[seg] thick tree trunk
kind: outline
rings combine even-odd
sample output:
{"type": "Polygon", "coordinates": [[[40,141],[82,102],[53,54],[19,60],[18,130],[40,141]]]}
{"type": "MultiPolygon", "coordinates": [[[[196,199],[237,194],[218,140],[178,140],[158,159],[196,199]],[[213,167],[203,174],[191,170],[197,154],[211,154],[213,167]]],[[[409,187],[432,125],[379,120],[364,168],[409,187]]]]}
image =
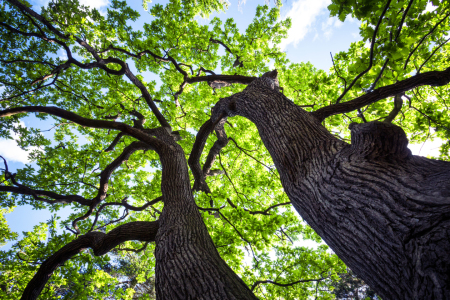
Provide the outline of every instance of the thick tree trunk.
{"type": "Polygon", "coordinates": [[[395,125],[377,122],[351,125],[352,141],[351,145],[338,140],[327,131],[314,116],[297,106],[278,91],[276,81],[267,76],[254,81],[243,92],[221,100],[214,109],[212,120],[224,115],[230,116],[239,115],[247,118],[254,122],[265,145],[270,153],[279,172],[283,186],[296,209],[304,219],[325,241],[346,264],[384,299],[450,299],[450,163],[412,156],[407,146],[408,141],[402,129],[395,125]]]}
{"type": "Polygon", "coordinates": [[[214,245],[196,205],[190,186],[190,182],[185,155],[181,147],[173,141],[166,141],[171,144],[160,156],[163,167],[162,182],[162,189],[164,200],[164,208],[159,220],[159,229],[157,234],[155,255],[156,259],[156,292],[158,300],[169,299],[257,299],[246,285],[221,258],[214,245]]]}

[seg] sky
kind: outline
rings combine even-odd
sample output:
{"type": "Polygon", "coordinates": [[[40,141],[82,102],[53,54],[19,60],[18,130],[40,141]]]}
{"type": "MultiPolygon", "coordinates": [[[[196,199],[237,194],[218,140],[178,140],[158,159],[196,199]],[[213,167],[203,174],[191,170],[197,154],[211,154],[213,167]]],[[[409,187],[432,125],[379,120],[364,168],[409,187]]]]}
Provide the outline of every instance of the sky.
{"type": "MultiPolygon", "coordinates": [[[[282,42],[281,47],[287,54],[288,59],[292,62],[311,62],[315,67],[328,71],[332,66],[330,52],[334,54],[338,52],[347,50],[351,42],[359,41],[359,21],[348,18],[344,23],[335,18],[329,18],[327,7],[332,0],[299,0],[295,1],[285,0],[281,10],[282,18],[290,17],[292,21],[292,27],[288,33],[288,37],[282,42]]],[[[27,206],[16,207],[12,213],[5,215],[11,229],[19,233],[32,230],[33,226],[50,219],[51,215],[49,211],[43,210],[36,211],[27,206]]],[[[232,0],[226,12],[212,14],[210,18],[216,16],[222,19],[233,18],[243,32],[253,19],[257,5],[263,5],[265,0],[248,0],[240,5],[236,1],[232,0]]],[[[0,139],[0,154],[6,158],[12,171],[32,162],[28,161],[28,152],[20,148],[14,140],[0,139]]],[[[440,141],[429,141],[423,144],[409,146],[414,155],[431,156],[439,156],[440,141]]],[[[141,27],[144,22],[150,22],[153,18],[142,9],[142,0],[133,0],[127,3],[134,9],[142,13],[136,25],[141,27]]],[[[52,121],[40,121],[32,117],[24,118],[23,126],[31,126],[46,130],[52,127],[52,121]]],[[[88,5],[96,8],[105,14],[108,0],[80,0],[81,4],[88,5]]],[[[35,10],[39,11],[41,6],[47,4],[46,0],[31,1],[35,10]]],[[[64,219],[71,212],[68,208],[57,213],[64,219]]],[[[198,17],[198,23],[207,24],[209,20],[198,17]]],[[[11,246],[11,242],[0,249],[4,250],[11,246]]],[[[153,0],[153,3],[149,3],[149,7],[155,3],[161,3],[153,0]]],[[[52,135],[50,130],[45,135],[52,135]]]]}

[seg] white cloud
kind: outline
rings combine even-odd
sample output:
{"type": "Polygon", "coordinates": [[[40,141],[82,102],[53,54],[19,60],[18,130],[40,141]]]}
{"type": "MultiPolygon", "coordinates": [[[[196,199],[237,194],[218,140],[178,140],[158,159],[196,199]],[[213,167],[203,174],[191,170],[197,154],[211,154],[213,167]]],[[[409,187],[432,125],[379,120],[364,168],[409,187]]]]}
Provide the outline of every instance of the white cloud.
{"type": "Polygon", "coordinates": [[[444,142],[442,139],[437,138],[432,141],[429,140],[423,143],[419,144],[408,144],[408,147],[411,151],[413,155],[428,156],[439,157],[440,153],[439,149],[444,142]]]}
{"type": "Polygon", "coordinates": [[[83,5],[88,6],[92,8],[95,8],[100,11],[106,6],[109,5],[109,0],[79,0],[79,3],[83,5]]]}
{"type": "Polygon", "coordinates": [[[20,148],[17,144],[15,140],[12,140],[0,139],[0,155],[2,156],[8,161],[20,162],[24,164],[29,163],[28,156],[28,152],[20,148]]]}
{"type": "Polygon", "coordinates": [[[330,17],[332,18],[328,18],[327,21],[322,23],[322,30],[324,34],[324,35],[328,40],[331,36],[334,28],[339,28],[344,24],[336,17],[330,17]]]}
{"type": "MultiPolygon", "coordinates": [[[[79,4],[87,6],[91,8],[96,8],[101,14],[105,15],[106,13],[106,9],[105,9],[109,4],[109,0],[79,0],[79,4]]],[[[47,7],[47,6],[50,1],[51,0],[39,0],[38,5],[37,3],[34,7],[35,10],[40,11],[41,6],[43,6],[47,7]]]]}
{"type": "Polygon", "coordinates": [[[289,44],[297,45],[306,35],[311,29],[313,24],[318,16],[328,11],[326,9],[329,4],[331,4],[331,0],[299,0],[294,2],[291,10],[287,13],[285,17],[290,17],[292,21],[292,26],[288,32],[287,38],[282,41],[280,45],[281,49],[285,49],[289,44]]]}
{"type": "Polygon", "coordinates": [[[425,7],[425,12],[431,12],[437,9],[438,7],[439,6],[434,6],[432,2],[428,2],[426,8],[425,7]]]}
{"type": "MultiPolygon", "coordinates": [[[[29,163],[28,155],[30,151],[38,148],[32,147],[27,151],[26,151],[19,147],[16,141],[19,139],[19,135],[12,132],[11,133],[13,140],[9,139],[0,139],[0,155],[9,161],[19,162],[24,164],[29,163]]],[[[22,122],[20,122],[20,126],[25,127],[25,124],[22,122]]]]}

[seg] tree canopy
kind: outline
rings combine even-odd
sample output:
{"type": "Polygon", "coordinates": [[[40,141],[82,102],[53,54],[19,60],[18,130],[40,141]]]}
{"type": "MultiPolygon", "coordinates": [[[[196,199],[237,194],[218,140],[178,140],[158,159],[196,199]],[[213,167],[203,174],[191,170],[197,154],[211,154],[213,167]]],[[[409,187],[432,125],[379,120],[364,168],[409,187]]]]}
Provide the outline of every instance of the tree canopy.
{"type": "MultiPolygon", "coordinates": [[[[200,25],[196,16],[223,8],[223,3],[172,0],[165,5],[148,3],[149,23],[137,30],[132,23],[140,16],[123,1],[113,0],[105,15],[71,0],[52,1],[38,13],[26,1],[6,0],[0,6],[0,85],[0,138],[11,138],[16,133],[17,144],[30,150],[33,163],[12,172],[3,156],[0,192],[0,242],[17,241],[8,251],[0,251],[0,294],[2,299],[19,299],[39,268],[68,249],[71,255],[57,263],[38,299],[153,299],[155,295],[155,233],[168,201],[162,190],[164,171],[160,150],[169,135],[182,149],[189,164],[189,176],[195,202],[218,253],[257,297],[271,299],[334,299],[333,289],[346,269],[344,264],[324,243],[313,249],[302,246],[302,240],[322,240],[297,214],[280,181],[280,175],[252,120],[240,117],[212,121],[212,109],[219,101],[242,91],[253,81],[275,69],[280,89],[285,96],[320,120],[325,128],[342,141],[351,142],[350,124],[381,121],[398,125],[406,132],[410,142],[419,143],[434,138],[450,140],[450,119],[448,108],[450,3],[446,1],[333,1],[329,7],[330,15],[344,21],[349,15],[361,21],[360,34],[363,40],[350,44],[348,51],[333,54],[333,68],[327,71],[316,69],[311,63],[291,63],[278,46],[290,28],[290,19],[280,19],[279,9],[259,5],[252,22],[244,32],[239,31],[233,19],[212,18],[209,25],[200,25]],[[7,227],[3,215],[18,205],[29,205],[38,210],[47,209],[54,213],[54,218],[35,227],[21,239],[7,227]],[[38,126],[40,120],[54,123],[51,137],[38,126]],[[69,206],[73,212],[66,221],[58,216],[58,211],[69,206]],[[36,128],[23,126],[22,119],[34,115],[36,128]],[[145,233],[128,233],[135,224],[145,226],[145,233]]],[[[440,160],[449,160],[450,142],[441,146],[440,160]]]]}

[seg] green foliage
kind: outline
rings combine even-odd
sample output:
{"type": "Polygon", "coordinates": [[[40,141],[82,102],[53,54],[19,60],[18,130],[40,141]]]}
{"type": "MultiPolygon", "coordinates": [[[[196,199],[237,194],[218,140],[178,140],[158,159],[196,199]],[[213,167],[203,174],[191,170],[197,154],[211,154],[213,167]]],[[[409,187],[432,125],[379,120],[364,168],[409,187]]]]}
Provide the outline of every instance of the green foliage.
{"type": "MultiPolygon", "coordinates": [[[[370,65],[370,43],[385,3],[374,1],[333,1],[329,8],[332,15],[344,20],[349,15],[362,21],[361,30],[362,41],[351,44],[348,50],[334,55],[335,67],[328,72],[316,69],[309,63],[290,63],[277,46],[287,34],[291,20],[280,20],[279,9],[259,6],[252,22],[244,33],[239,31],[234,20],[213,18],[208,26],[198,24],[196,16],[224,8],[224,1],[171,1],[165,5],[145,3],[152,18],[140,31],[132,26],[140,14],[127,6],[125,1],[113,0],[106,15],[82,6],[76,0],[51,1],[41,13],[70,38],[66,41],[76,59],[83,63],[93,62],[91,54],[74,40],[74,36],[81,36],[98,50],[105,50],[101,58],[117,57],[131,66],[173,128],[184,138],[179,142],[188,157],[199,129],[209,118],[211,108],[220,99],[241,91],[245,86],[237,84],[214,90],[205,82],[187,85],[176,100],[174,96],[183,81],[183,76],[172,64],[148,55],[131,58],[126,54],[149,50],[161,57],[171,56],[190,77],[200,73],[201,68],[221,74],[259,76],[268,71],[272,62],[278,70],[280,85],[285,95],[309,112],[334,103],[351,81],[370,65]],[[210,39],[219,40],[228,47],[228,52],[210,39]],[[123,49],[105,51],[110,45],[123,49]]],[[[260,284],[255,289],[256,295],[273,299],[306,299],[317,295],[321,299],[333,299],[331,291],[345,269],[344,264],[323,244],[315,248],[302,247],[305,241],[322,242],[316,233],[298,217],[282,188],[277,171],[253,124],[244,118],[230,118],[224,127],[230,140],[211,168],[223,170],[223,174],[206,178],[212,193],[195,192],[198,207],[220,209],[220,214],[214,211],[202,210],[204,220],[221,256],[248,285],[268,279],[285,284],[300,280],[321,279],[282,287],[271,284],[260,284]]],[[[11,33],[4,26],[0,28],[1,50],[0,81],[2,85],[0,106],[1,110],[18,106],[56,106],[87,118],[117,120],[133,126],[133,111],[139,111],[146,119],[145,128],[158,128],[158,121],[142,97],[141,91],[126,78],[108,74],[99,68],[81,69],[73,65],[56,75],[36,82],[68,59],[64,49],[57,43],[11,33]]],[[[20,126],[24,113],[1,119],[0,138],[11,138],[11,132],[18,134],[20,147],[37,149],[29,156],[34,163],[16,171],[15,179],[24,185],[65,195],[80,195],[88,199],[95,197],[99,184],[99,175],[134,139],[124,136],[112,151],[105,151],[116,137],[114,132],[80,126],[62,119],[36,113],[35,118],[55,125],[49,134],[43,134],[40,129],[20,126]]],[[[395,83],[420,71],[441,70],[448,66],[448,44],[443,44],[449,29],[448,18],[440,22],[448,12],[449,1],[438,2],[434,11],[424,12],[427,1],[414,1],[406,16],[403,27],[397,37],[400,22],[409,2],[399,1],[391,4],[378,29],[371,68],[346,94],[341,102],[353,99],[375,88],[395,83]],[[386,68],[375,86],[373,86],[387,58],[386,68]],[[422,40],[439,23],[437,28],[422,40]]],[[[133,255],[119,250],[97,258],[90,250],[84,251],[57,269],[41,295],[41,299],[152,299],[154,258],[150,244],[145,251],[133,255]]],[[[54,213],[69,206],[73,212],[68,220],[53,219],[37,226],[7,251],[0,251],[0,299],[17,299],[43,260],[76,237],[68,232],[60,233],[65,226],[71,227],[70,221],[85,214],[88,208],[76,203],[51,205],[27,195],[1,193],[0,198],[1,216],[17,205],[30,205],[37,210],[48,209],[54,213]]],[[[405,130],[413,142],[422,142],[431,137],[449,140],[448,87],[423,87],[407,92],[409,99],[394,122],[405,130]]],[[[121,202],[124,198],[137,207],[161,196],[161,163],[153,151],[141,152],[133,155],[111,175],[106,202],[121,202]]],[[[102,210],[95,229],[107,232],[126,222],[140,220],[157,220],[164,205],[160,202],[141,212],[130,212],[126,218],[114,223],[124,212],[116,206],[109,206],[102,210]]],[[[0,21],[26,32],[40,32],[29,19],[5,2],[1,4],[0,21]]],[[[349,140],[348,124],[362,121],[361,113],[355,112],[328,118],[323,124],[339,138],[349,140]]],[[[385,99],[362,109],[366,121],[384,119],[393,108],[393,99],[385,99]]],[[[0,243],[17,239],[0,217],[0,243]]],[[[93,216],[77,223],[82,233],[88,232],[93,224],[93,216]]],[[[442,147],[441,159],[449,160],[449,143],[442,147]]],[[[141,243],[127,242],[122,248],[140,249],[141,243]]],[[[211,134],[204,149],[210,149],[217,138],[211,134]]],[[[119,70],[119,65],[111,63],[108,68],[119,70]]],[[[50,38],[55,36],[45,28],[41,28],[50,38]]],[[[205,150],[200,161],[205,162],[207,154],[205,150]]],[[[10,185],[2,173],[3,184],[10,185]]]]}

